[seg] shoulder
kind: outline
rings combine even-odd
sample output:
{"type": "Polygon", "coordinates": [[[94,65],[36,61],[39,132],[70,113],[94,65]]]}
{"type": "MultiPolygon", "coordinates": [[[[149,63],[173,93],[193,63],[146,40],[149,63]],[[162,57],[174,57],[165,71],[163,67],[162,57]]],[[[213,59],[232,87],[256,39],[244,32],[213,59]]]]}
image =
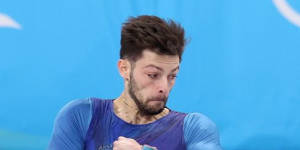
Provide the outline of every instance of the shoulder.
{"type": "Polygon", "coordinates": [[[63,107],[59,112],[57,116],[58,117],[57,120],[60,117],[66,117],[72,115],[87,114],[87,115],[91,113],[92,106],[92,102],[90,98],[85,98],[87,99],[79,99],[73,100],[69,102],[64,106],[63,107]]]}
{"type": "Polygon", "coordinates": [[[200,113],[188,113],[185,118],[184,121],[184,127],[187,128],[191,128],[195,127],[201,129],[216,129],[216,126],[214,122],[206,116],[200,113]]]}
{"type": "Polygon", "coordinates": [[[102,110],[101,108],[110,104],[111,102],[107,100],[109,99],[103,99],[97,98],[91,97],[93,98],[77,99],[73,100],[67,103],[59,112],[56,118],[56,122],[60,120],[64,120],[65,123],[65,121],[74,122],[81,121],[83,124],[90,123],[91,120],[94,113],[102,110]]]}
{"type": "Polygon", "coordinates": [[[81,126],[88,126],[90,122],[92,115],[92,102],[90,98],[85,98],[87,99],[79,99],[73,100],[69,102],[65,105],[63,107],[58,113],[55,120],[55,127],[59,126],[61,128],[67,128],[76,124],[80,125],[81,126]]]}
{"type": "Polygon", "coordinates": [[[188,149],[205,149],[220,150],[221,148],[219,140],[219,134],[215,123],[210,119],[206,116],[200,113],[188,113],[184,120],[184,136],[188,149]]]}
{"type": "Polygon", "coordinates": [[[82,149],[83,147],[83,142],[85,138],[90,122],[92,115],[91,111],[92,107],[92,104],[90,99],[78,99],[69,102],[60,110],[55,120],[54,126],[51,139],[49,145],[48,149],[54,150],[61,149],[82,149]]]}

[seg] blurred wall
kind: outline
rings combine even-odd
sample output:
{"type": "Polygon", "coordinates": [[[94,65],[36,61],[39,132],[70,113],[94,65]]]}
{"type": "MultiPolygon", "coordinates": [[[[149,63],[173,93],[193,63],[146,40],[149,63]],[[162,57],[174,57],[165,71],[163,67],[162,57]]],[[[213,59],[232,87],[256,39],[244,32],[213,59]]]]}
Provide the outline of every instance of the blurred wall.
{"type": "Polygon", "coordinates": [[[123,82],[117,71],[117,61],[119,57],[121,24],[130,16],[135,16],[145,14],[174,19],[186,29],[186,36],[192,40],[186,48],[177,82],[171,94],[168,105],[172,109],[185,112],[200,112],[211,118],[218,126],[223,147],[227,150],[300,150],[300,118],[298,117],[300,104],[300,15],[300,1],[285,0],[264,0],[240,1],[236,0],[220,1],[188,0],[114,0],[110,1],[98,0],[53,0],[49,1],[35,0],[18,1],[14,0],[0,0],[0,150],[40,150],[46,148],[52,131],[53,122],[57,113],[63,105],[74,99],[90,97],[111,98],[117,97],[123,89],[123,82]]]}

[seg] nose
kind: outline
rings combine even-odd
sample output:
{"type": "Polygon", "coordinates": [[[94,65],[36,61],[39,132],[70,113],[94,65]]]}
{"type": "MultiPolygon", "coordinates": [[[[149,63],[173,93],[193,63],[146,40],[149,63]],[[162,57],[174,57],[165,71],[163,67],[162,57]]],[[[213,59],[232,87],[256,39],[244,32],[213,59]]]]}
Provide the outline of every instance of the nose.
{"type": "Polygon", "coordinates": [[[159,94],[161,94],[166,95],[168,91],[168,85],[169,87],[168,82],[168,80],[164,78],[160,78],[162,79],[158,81],[157,85],[159,94]]]}

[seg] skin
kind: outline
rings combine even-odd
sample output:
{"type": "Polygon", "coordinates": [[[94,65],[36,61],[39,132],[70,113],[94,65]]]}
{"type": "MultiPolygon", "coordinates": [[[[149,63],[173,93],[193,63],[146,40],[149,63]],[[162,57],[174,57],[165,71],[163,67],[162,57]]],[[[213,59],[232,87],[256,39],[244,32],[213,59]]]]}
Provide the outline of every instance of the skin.
{"type": "MultiPolygon", "coordinates": [[[[134,124],[147,124],[155,121],[167,115],[169,111],[165,106],[170,92],[175,83],[176,76],[179,70],[179,66],[180,62],[178,56],[164,55],[160,55],[145,49],[142,54],[142,57],[133,63],[126,59],[120,59],[118,62],[118,68],[120,73],[124,80],[124,90],[120,96],[113,102],[115,114],[123,120],[129,123],[134,124]]],[[[114,150],[120,150],[127,149],[124,147],[130,146],[130,149],[135,150],[141,150],[141,145],[132,139],[122,137],[117,140],[116,149],[114,143],[114,150]]]]}
{"type": "Polygon", "coordinates": [[[141,150],[142,148],[142,146],[137,142],[133,139],[127,138],[120,136],[117,141],[116,140],[113,144],[113,150],[141,150]]]}

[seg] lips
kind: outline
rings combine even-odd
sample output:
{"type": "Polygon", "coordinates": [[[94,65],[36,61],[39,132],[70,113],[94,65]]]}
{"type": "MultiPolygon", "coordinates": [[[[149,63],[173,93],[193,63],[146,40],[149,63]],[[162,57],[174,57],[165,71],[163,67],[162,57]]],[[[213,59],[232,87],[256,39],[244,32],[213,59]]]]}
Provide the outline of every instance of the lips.
{"type": "Polygon", "coordinates": [[[151,101],[161,101],[163,102],[167,99],[165,98],[155,98],[150,100],[151,101]]]}

